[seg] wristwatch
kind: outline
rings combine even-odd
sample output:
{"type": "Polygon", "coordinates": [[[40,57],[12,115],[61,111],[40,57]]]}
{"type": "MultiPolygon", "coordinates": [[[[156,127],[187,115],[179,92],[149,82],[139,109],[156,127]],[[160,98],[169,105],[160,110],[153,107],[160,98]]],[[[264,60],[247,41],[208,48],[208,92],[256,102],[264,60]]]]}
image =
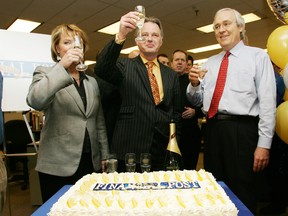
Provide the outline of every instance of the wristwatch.
{"type": "Polygon", "coordinates": [[[126,39],[119,39],[118,32],[115,36],[115,42],[120,45],[122,45],[126,39]]]}

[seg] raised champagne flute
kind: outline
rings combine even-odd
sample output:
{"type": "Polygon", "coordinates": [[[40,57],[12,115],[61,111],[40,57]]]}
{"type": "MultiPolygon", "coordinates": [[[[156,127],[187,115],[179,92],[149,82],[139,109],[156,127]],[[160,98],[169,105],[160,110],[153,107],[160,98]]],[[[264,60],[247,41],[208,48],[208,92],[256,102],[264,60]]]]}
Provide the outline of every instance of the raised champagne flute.
{"type": "MultiPolygon", "coordinates": [[[[77,34],[75,34],[74,39],[74,48],[78,48],[79,49],[83,52],[84,49],[83,44],[83,43],[80,36],[77,34]]],[[[86,71],[88,67],[88,66],[83,63],[81,59],[79,63],[76,67],[76,70],[79,71],[86,71]]]]}
{"type": "Polygon", "coordinates": [[[135,41],[145,41],[145,39],[142,35],[141,30],[144,24],[145,18],[145,7],[141,5],[139,5],[135,7],[135,11],[138,12],[139,19],[136,21],[137,29],[138,27],[137,38],[136,36],[135,41]]]}

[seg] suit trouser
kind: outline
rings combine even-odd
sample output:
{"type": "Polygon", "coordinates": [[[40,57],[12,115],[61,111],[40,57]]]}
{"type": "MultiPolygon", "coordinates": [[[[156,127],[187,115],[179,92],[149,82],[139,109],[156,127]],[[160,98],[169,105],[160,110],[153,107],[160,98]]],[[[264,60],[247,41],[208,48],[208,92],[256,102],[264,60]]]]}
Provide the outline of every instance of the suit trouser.
{"type": "Polygon", "coordinates": [[[258,139],[258,118],[252,117],[247,117],[239,118],[236,117],[231,119],[212,119],[207,121],[207,125],[204,152],[204,168],[215,176],[217,181],[224,181],[228,186],[249,209],[253,212],[255,212],[256,206],[256,193],[255,180],[256,175],[253,171],[254,152],[256,148],[258,139]]]}
{"type": "Polygon", "coordinates": [[[182,156],[184,165],[184,169],[192,170],[196,169],[198,161],[199,154],[201,146],[201,133],[200,128],[196,125],[191,125],[183,124],[182,127],[180,140],[178,143],[182,156]]]}

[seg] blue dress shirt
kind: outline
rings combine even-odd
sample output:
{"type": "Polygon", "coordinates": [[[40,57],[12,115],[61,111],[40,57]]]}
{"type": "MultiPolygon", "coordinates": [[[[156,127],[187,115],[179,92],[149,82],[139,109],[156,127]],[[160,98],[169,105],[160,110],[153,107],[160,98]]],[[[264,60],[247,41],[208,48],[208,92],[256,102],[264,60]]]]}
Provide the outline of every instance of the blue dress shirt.
{"type": "MultiPolygon", "coordinates": [[[[259,48],[247,46],[241,41],[230,50],[229,63],[225,87],[219,104],[218,113],[240,115],[259,116],[258,133],[259,134],[258,147],[261,147],[270,149],[275,128],[276,102],[276,86],[274,72],[270,59],[266,52],[259,48]]],[[[199,86],[193,87],[190,82],[187,88],[187,96],[189,101],[196,106],[203,106],[203,111],[208,112],[216,83],[217,78],[221,62],[225,53],[223,50],[222,52],[209,58],[203,67],[207,69],[208,71],[203,82],[199,86]]]]}

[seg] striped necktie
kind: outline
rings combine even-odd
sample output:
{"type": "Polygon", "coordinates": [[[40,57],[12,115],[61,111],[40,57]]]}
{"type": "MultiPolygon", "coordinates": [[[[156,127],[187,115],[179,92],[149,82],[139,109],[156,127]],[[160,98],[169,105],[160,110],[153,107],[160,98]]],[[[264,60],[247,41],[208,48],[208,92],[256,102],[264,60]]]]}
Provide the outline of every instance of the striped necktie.
{"type": "Polygon", "coordinates": [[[213,95],[212,99],[208,113],[208,118],[210,118],[214,117],[218,110],[218,106],[223,92],[226,80],[227,71],[229,60],[228,58],[230,54],[230,52],[226,52],[226,53],[222,61],[218,75],[216,84],[213,95]]]}
{"type": "Polygon", "coordinates": [[[160,96],[159,89],[156,78],[153,73],[153,69],[154,63],[152,62],[147,62],[146,65],[147,65],[148,75],[149,79],[152,92],[155,104],[158,105],[160,102],[160,96]]]}

